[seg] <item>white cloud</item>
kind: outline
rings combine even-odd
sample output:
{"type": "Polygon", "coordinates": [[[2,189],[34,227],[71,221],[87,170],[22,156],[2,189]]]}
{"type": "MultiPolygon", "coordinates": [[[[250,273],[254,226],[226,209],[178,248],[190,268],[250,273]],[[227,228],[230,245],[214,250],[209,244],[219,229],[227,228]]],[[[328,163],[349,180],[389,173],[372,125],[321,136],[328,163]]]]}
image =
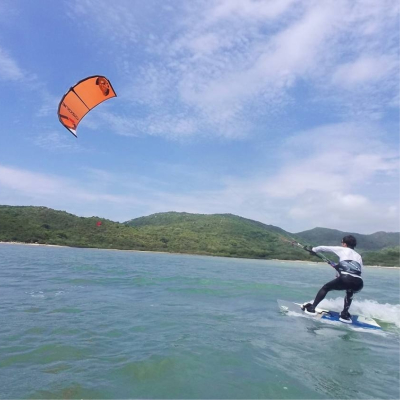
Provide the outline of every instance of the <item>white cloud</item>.
{"type": "Polygon", "coordinates": [[[22,68],[17,60],[9,55],[7,51],[0,47],[0,81],[4,81],[13,82],[21,91],[30,91],[35,93],[37,101],[36,104],[36,111],[35,115],[39,117],[44,117],[54,113],[54,110],[57,106],[57,100],[54,96],[50,95],[44,83],[38,79],[37,75],[27,69],[22,68]]]}
{"type": "Polygon", "coordinates": [[[92,202],[104,201],[121,203],[123,198],[109,194],[100,193],[86,189],[85,182],[80,182],[54,175],[33,172],[18,168],[3,166],[0,165],[0,203],[4,203],[4,198],[22,198],[26,201],[40,202],[44,205],[51,204],[64,204],[87,201],[92,202]]]}
{"type": "Polygon", "coordinates": [[[364,196],[334,192],[329,193],[316,193],[314,201],[311,202],[302,197],[297,199],[297,203],[290,208],[289,213],[289,220],[298,221],[297,226],[303,230],[307,225],[299,221],[307,221],[308,226],[319,226],[362,233],[371,233],[382,230],[391,231],[399,231],[399,208],[388,204],[384,202],[373,202],[364,196]]]}
{"type": "Polygon", "coordinates": [[[251,133],[255,126],[254,122],[262,118],[267,122],[278,109],[283,115],[283,106],[292,101],[297,101],[296,88],[303,82],[307,82],[310,103],[327,97],[339,104],[371,118],[380,118],[382,108],[394,99],[397,79],[396,64],[398,35],[388,32],[397,32],[397,4],[390,0],[380,2],[347,0],[319,1],[284,0],[280,1],[229,0],[192,2],[176,2],[171,6],[152,1],[133,5],[128,1],[120,1],[110,9],[107,1],[86,0],[72,3],[70,12],[84,17],[87,27],[104,41],[110,41],[121,69],[127,74],[123,82],[122,98],[141,108],[141,115],[120,119],[115,126],[121,134],[131,134],[136,121],[141,132],[174,138],[208,133],[229,138],[242,137],[251,133]],[[352,88],[343,96],[343,86],[352,88]],[[132,47],[132,43],[141,43],[140,47],[132,47]],[[376,94],[380,89],[379,102],[376,94]],[[377,88],[384,81],[385,85],[377,88]]]}
{"type": "Polygon", "coordinates": [[[379,81],[393,74],[393,73],[398,67],[398,61],[395,57],[383,56],[377,56],[374,57],[370,56],[363,56],[354,61],[340,65],[338,67],[332,78],[333,83],[352,89],[355,85],[359,85],[368,82],[374,82],[379,81]]]}
{"type": "MultiPolygon", "coordinates": [[[[363,233],[372,233],[380,230],[399,231],[399,207],[393,204],[392,190],[398,191],[399,185],[398,173],[399,157],[398,150],[386,143],[386,136],[379,126],[347,123],[321,127],[305,132],[298,133],[284,143],[277,153],[282,155],[276,162],[276,171],[270,174],[263,171],[253,172],[251,177],[241,179],[227,176],[208,176],[209,181],[213,182],[214,190],[197,190],[178,193],[162,192],[156,201],[151,204],[151,213],[171,210],[201,213],[221,213],[228,212],[282,227],[292,233],[318,226],[363,233]]],[[[190,179],[194,185],[196,189],[195,179],[190,179]]]]}
{"type": "Polygon", "coordinates": [[[142,7],[136,7],[129,1],[120,0],[114,3],[111,8],[108,1],[86,0],[81,0],[69,5],[69,13],[74,21],[78,20],[82,23],[95,34],[102,34],[103,38],[106,37],[108,41],[116,42],[125,46],[133,43],[138,40],[138,21],[140,21],[139,13],[142,7]]]}
{"type": "MultiPolygon", "coordinates": [[[[332,9],[320,7],[303,13],[292,24],[272,35],[248,34],[244,44],[228,42],[224,47],[230,47],[230,53],[225,53],[220,49],[214,54],[215,62],[209,58],[199,60],[198,55],[193,54],[195,62],[191,62],[190,58],[180,60],[187,63],[191,66],[182,73],[179,86],[179,93],[180,99],[200,110],[205,118],[216,121],[215,115],[220,116],[219,121],[225,122],[243,118],[243,112],[248,102],[259,96],[270,98],[269,94],[275,97],[280,101],[286,90],[292,86],[297,78],[318,65],[318,59],[327,36],[331,35],[338,17],[337,13],[332,13],[332,9]]],[[[197,28],[199,37],[193,37],[192,31],[188,34],[186,47],[193,50],[205,27],[201,25],[197,28]]],[[[225,29],[214,28],[213,37],[213,42],[226,43],[228,35],[225,29]],[[220,40],[215,39],[220,36],[220,40]]],[[[240,31],[246,27],[234,22],[230,34],[235,37],[234,31],[240,31]]],[[[186,41],[181,38],[180,45],[186,41]]]]}
{"type": "Polygon", "coordinates": [[[310,131],[295,134],[287,140],[282,154],[285,160],[285,166],[271,179],[266,182],[265,190],[270,196],[286,198],[293,198],[313,189],[322,193],[356,191],[365,186],[366,182],[380,172],[390,178],[396,177],[398,169],[399,153],[385,144],[378,127],[373,127],[364,124],[335,124],[335,125],[320,127],[310,131]]]}
{"type": "Polygon", "coordinates": [[[215,2],[214,6],[209,14],[209,20],[214,21],[224,19],[238,18],[242,19],[259,20],[272,19],[277,17],[285,12],[296,3],[298,3],[298,0],[283,0],[278,2],[272,1],[237,0],[220,0],[215,2]]]}
{"type": "Polygon", "coordinates": [[[71,140],[71,134],[65,130],[66,131],[61,133],[55,132],[45,132],[35,136],[32,140],[35,145],[51,152],[58,152],[62,151],[73,152],[78,152],[87,151],[87,149],[82,148],[79,144],[71,140]]]}
{"type": "Polygon", "coordinates": [[[65,209],[78,215],[95,215],[121,221],[157,212],[180,211],[199,213],[231,213],[281,227],[291,232],[296,232],[317,226],[321,226],[363,233],[370,233],[381,230],[399,231],[399,210],[390,197],[385,197],[384,185],[398,186],[398,151],[388,147],[378,127],[337,124],[297,134],[283,144],[276,162],[276,169],[272,175],[261,170],[257,172],[253,171],[251,177],[240,178],[196,171],[188,165],[164,165],[154,166],[162,175],[154,179],[145,174],[121,173],[90,168],[80,171],[73,180],[54,175],[43,174],[0,165],[0,204],[24,204],[43,205],[58,209],[65,209]],[[174,183],[177,179],[191,184],[179,185],[174,183]],[[366,180],[370,182],[372,192],[367,190],[366,180]],[[383,190],[379,196],[374,195],[377,190],[383,190]],[[169,176],[170,180],[165,180],[162,174],[169,176]]]}
{"type": "Polygon", "coordinates": [[[24,199],[25,204],[37,204],[56,207],[63,206],[73,207],[84,204],[83,209],[90,209],[93,205],[100,206],[106,215],[110,206],[121,207],[122,203],[127,211],[133,206],[142,206],[148,203],[152,203],[154,197],[161,203],[164,193],[153,188],[160,186],[145,177],[138,176],[134,177],[124,174],[113,174],[108,171],[90,168],[82,169],[75,179],[71,179],[61,176],[30,171],[24,169],[0,165],[0,204],[15,204],[18,199],[24,199]],[[121,191],[125,194],[115,194],[121,191]],[[11,199],[12,203],[7,203],[11,199]]]}
{"type": "Polygon", "coordinates": [[[4,49],[0,48],[0,80],[9,81],[19,81],[23,80],[25,75],[24,71],[20,68],[18,64],[4,49]]]}
{"type": "Polygon", "coordinates": [[[11,190],[22,193],[26,195],[30,194],[33,196],[49,196],[59,194],[63,187],[63,183],[56,179],[43,174],[39,174],[14,168],[4,166],[0,166],[0,178],[1,192],[3,193],[7,190],[11,190]]]}

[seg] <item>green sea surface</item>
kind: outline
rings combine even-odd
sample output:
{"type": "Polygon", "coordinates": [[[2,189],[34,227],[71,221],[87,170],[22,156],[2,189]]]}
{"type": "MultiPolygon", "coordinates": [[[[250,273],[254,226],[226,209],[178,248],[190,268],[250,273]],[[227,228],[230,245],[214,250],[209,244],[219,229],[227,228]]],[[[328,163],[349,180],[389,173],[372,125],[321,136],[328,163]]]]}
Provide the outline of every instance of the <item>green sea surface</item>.
{"type": "MultiPolygon", "coordinates": [[[[400,399],[399,382],[400,318],[398,269],[364,268],[364,290],[356,295],[350,312],[376,318],[383,328],[381,332],[357,330],[343,323],[327,323],[303,316],[289,316],[278,311],[277,298],[299,302],[310,300],[324,283],[334,278],[334,270],[327,265],[319,264],[253,260],[183,255],[0,244],[0,399],[44,399],[123,399],[127,398],[158,399],[400,399]]],[[[343,292],[330,292],[321,306],[340,311],[343,303],[343,292]]]]}

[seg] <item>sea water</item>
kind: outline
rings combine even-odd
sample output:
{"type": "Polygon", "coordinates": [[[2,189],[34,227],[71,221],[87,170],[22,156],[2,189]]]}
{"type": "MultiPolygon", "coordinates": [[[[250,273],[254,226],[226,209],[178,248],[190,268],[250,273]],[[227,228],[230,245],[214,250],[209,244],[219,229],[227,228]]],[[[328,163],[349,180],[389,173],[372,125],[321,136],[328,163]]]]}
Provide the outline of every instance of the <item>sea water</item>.
{"type": "MultiPolygon", "coordinates": [[[[334,271],[326,264],[297,263],[122,251],[0,244],[0,398],[95,398],[120,399],[124,398],[261,399],[399,399],[399,337],[400,331],[399,270],[370,268],[364,270],[364,289],[354,299],[350,312],[376,318],[383,328],[381,332],[358,330],[341,323],[327,323],[302,316],[290,316],[279,312],[276,299],[303,302],[312,299],[323,283],[334,278],[334,271]]],[[[320,306],[340,311],[343,303],[343,292],[331,292],[320,306]]]]}

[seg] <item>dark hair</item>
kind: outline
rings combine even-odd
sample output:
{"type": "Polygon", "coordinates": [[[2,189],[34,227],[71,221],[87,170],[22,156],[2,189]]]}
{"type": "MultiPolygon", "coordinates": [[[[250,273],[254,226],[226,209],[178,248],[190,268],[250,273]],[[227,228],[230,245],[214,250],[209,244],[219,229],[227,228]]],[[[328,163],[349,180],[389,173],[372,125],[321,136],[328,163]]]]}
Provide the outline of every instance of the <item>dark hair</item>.
{"type": "Polygon", "coordinates": [[[357,241],[355,237],[351,235],[348,235],[344,237],[343,236],[342,243],[344,243],[348,246],[347,247],[354,249],[356,247],[357,243],[357,241]]]}

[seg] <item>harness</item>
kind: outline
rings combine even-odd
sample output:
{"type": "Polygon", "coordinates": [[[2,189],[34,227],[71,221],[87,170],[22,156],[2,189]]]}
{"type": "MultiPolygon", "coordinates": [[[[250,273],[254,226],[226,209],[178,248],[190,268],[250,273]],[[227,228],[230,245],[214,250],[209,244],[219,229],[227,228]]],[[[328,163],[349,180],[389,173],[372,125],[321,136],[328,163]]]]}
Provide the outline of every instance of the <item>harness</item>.
{"type": "Polygon", "coordinates": [[[361,265],[357,262],[353,260],[343,260],[338,263],[334,268],[340,273],[338,274],[346,274],[357,277],[361,278],[361,265]]]}

